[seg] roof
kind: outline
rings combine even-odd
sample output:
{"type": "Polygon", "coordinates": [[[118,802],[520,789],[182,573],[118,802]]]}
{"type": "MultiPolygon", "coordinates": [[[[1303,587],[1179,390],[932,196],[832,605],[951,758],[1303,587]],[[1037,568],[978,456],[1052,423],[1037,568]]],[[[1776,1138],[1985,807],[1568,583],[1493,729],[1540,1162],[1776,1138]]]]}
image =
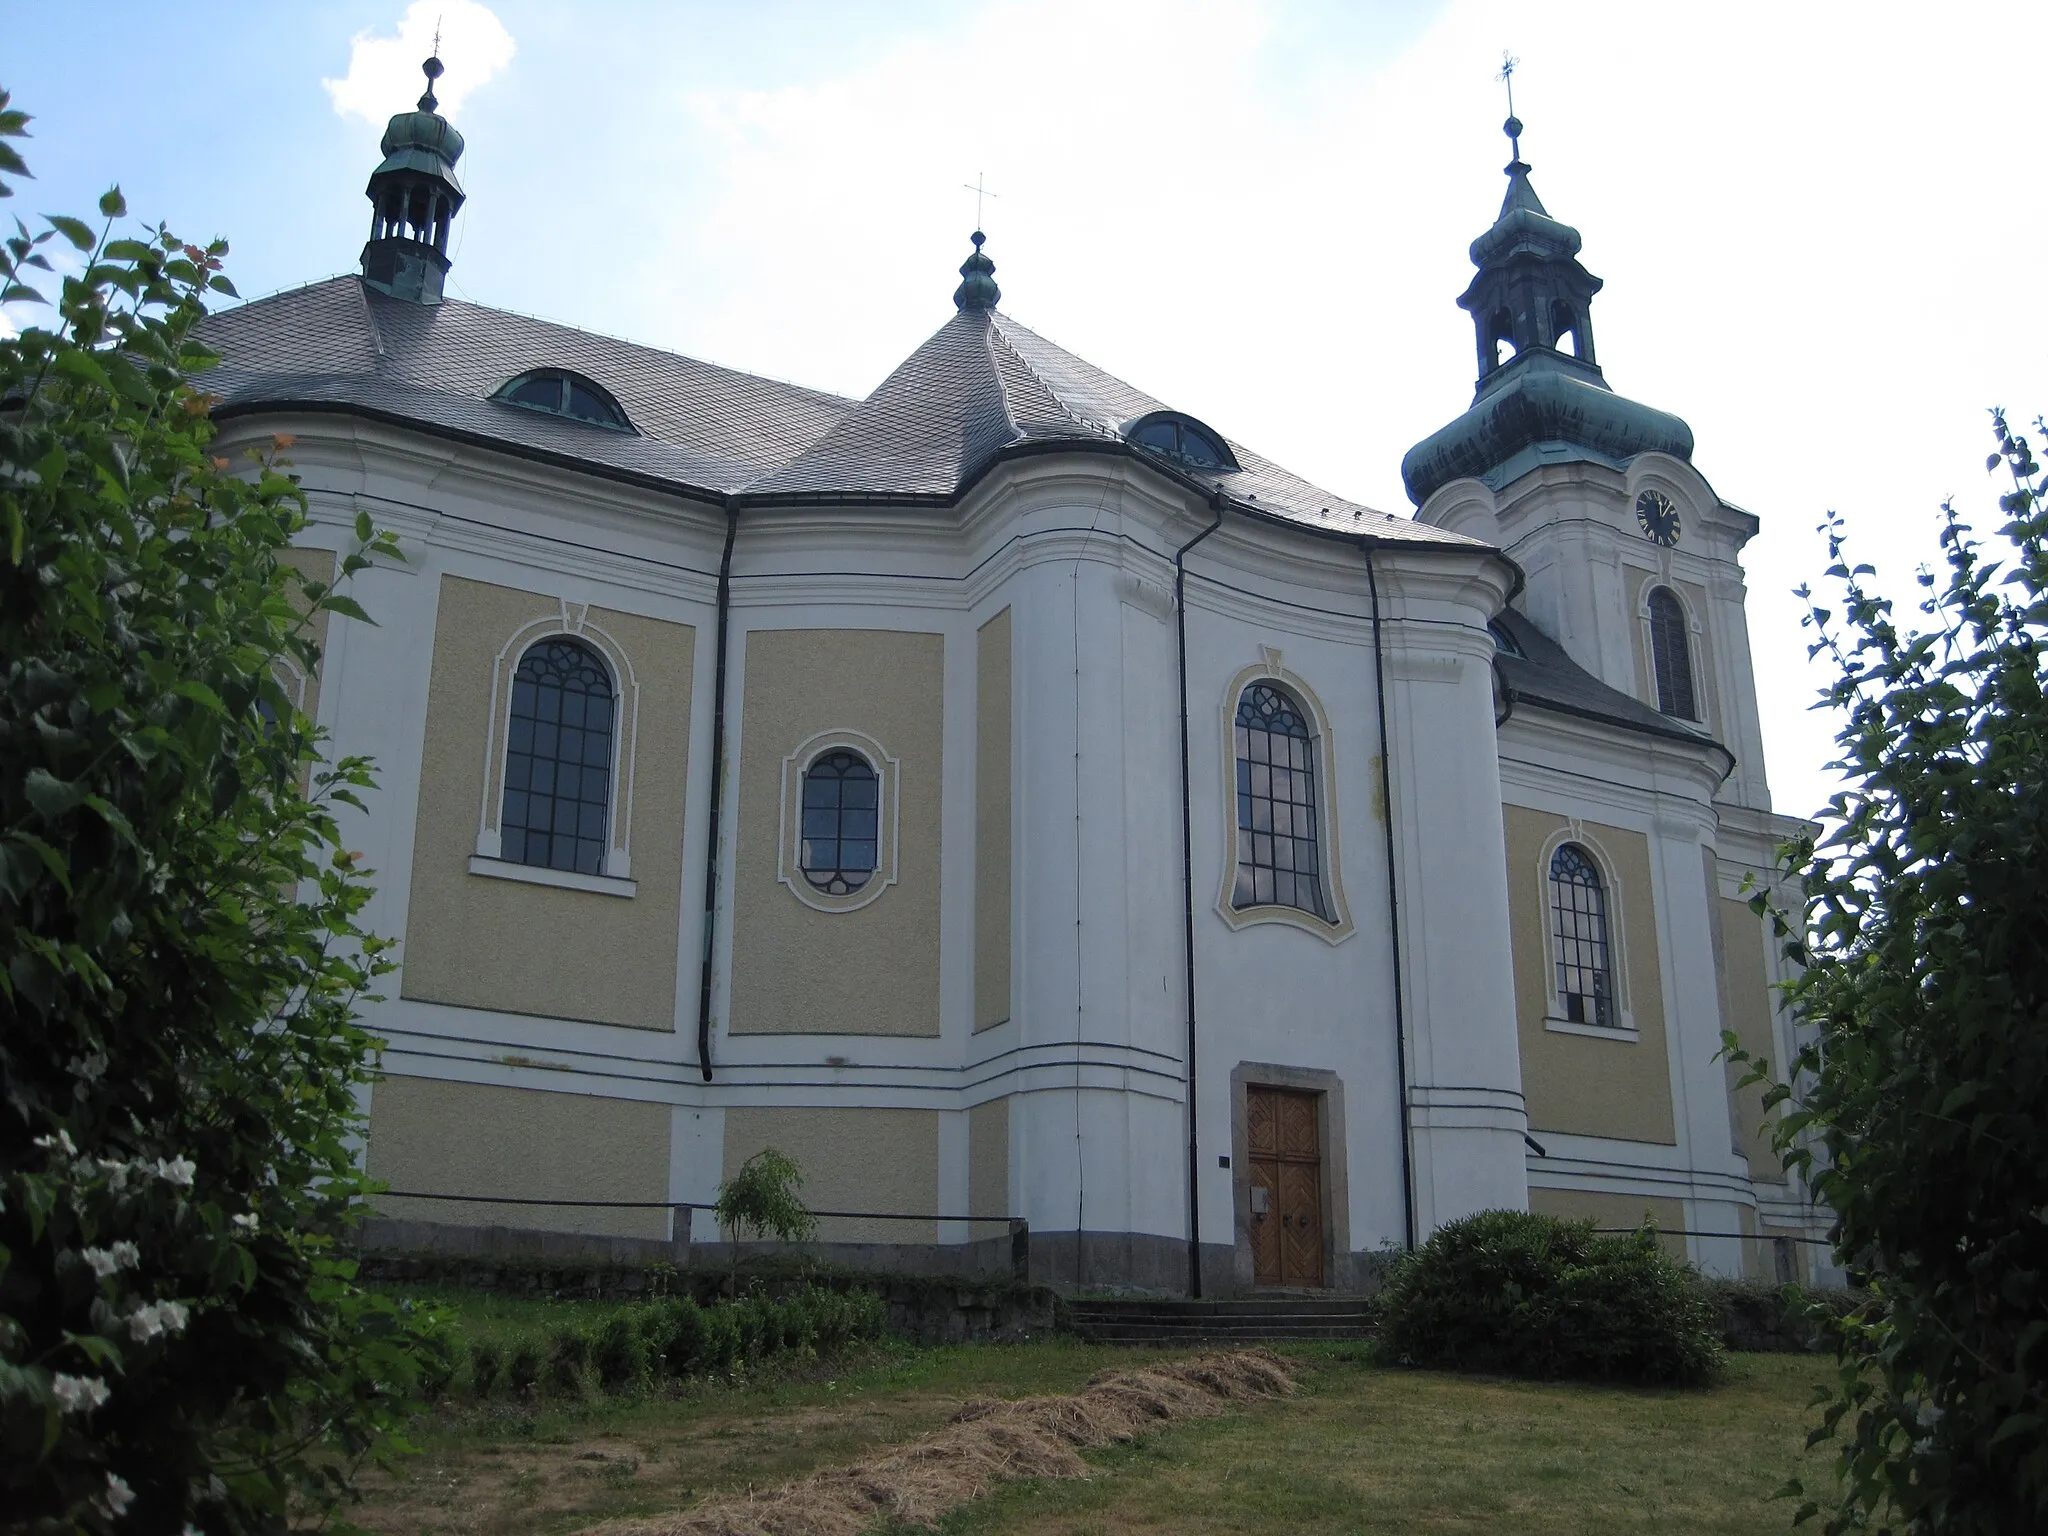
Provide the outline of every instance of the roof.
{"type": "Polygon", "coordinates": [[[1484,543],[1336,497],[1232,441],[1239,470],[1207,470],[1158,457],[1123,441],[1122,424],[1165,408],[1162,403],[1058,347],[994,309],[960,309],[862,402],[721,368],[683,356],[455,299],[431,306],[391,298],[350,275],[285,292],[209,317],[200,335],[224,360],[207,378],[223,416],[289,408],[346,410],[679,491],[755,503],[897,500],[952,503],[1003,457],[1063,447],[1136,456],[1171,477],[1251,512],[1339,536],[1475,549],[1484,543]],[[618,400],[637,430],[630,435],[490,399],[505,381],[539,367],[564,368],[593,378],[618,400]]]}
{"type": "Polygon", "coordinates": [[[1581,667],[1527,616],[1513,609],[1503,609],[1493,621],[1522,648],[1520,657],[1504,650],[1496,652],[1495,662],[1504,690],[1512,702],[1528,704],[1718,751],[1734,759],[1726,747],[1703,732],[1668,717],[1638,699],[1614,689],[1581,667]]]}

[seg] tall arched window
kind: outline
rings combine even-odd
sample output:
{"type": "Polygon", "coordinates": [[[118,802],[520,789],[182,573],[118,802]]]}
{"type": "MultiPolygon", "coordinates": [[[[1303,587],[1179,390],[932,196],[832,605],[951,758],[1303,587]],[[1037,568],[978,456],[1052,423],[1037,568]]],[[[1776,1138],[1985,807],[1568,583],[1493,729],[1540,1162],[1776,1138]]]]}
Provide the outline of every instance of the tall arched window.
{"type": "Polygon", "coordinates": [[[513,681],[501,826],[504,860],[593,875],[604,874],[612,780],[615,692],[610,671],[591,648],[573,639],[554,637],[536,643],[522,656],[513,681]]]}
{"type": "Polygon", "coordinates": [[[1306,712],[1291,695],[1269,682],[1255,682],[1241,694],[1235,722],[1238,864],[1231,904],[1237,908],[1270,905],[1293,907],[1328,921],[1330,914],[1323,878],[1313,739],[1306,712]]]}
{"type": "Polygon", "coordinates": [[[804,771],[802,780],[799,866],[808,883],[829,896],[848,896],[864,887],[877,869],[879,846],[879,779],[874,767],[857,752],[839,747],[819,755],[804,771]]]}
{"type": "Polygon", "coordinates": [[[1574,1023],[1613,1026],[1615,1019],[1606,896],[1597,867],[1584,848],[1566,842],[1553,854],[1549,873],[1557,996],[1564,1020],[1574,1023]]]}
{"type": "Polygon", "coordinates": [[[1658,586],[1649,594],[1648,603],[1652,656],[1659,712],[1690,721],[1699,719],[1695,699],[1686,613],[1677,596],[1667,587],[1658,586]]]}

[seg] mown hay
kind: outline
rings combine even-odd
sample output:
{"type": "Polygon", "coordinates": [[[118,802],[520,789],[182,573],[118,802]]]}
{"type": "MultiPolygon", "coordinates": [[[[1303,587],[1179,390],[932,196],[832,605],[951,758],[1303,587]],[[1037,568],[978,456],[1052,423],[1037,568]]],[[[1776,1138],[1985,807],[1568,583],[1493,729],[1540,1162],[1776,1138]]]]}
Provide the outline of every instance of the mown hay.
{"type": "Polygon", "coordinates": [[[1290,1394],[1295,1386],[1285,1362],[1267,1350],[1250,1350],[1140,1368],[1099,1372],[1081,1393],[1006,1401],[976,1400],[963,1405],[946,1428],[851,1466],[821,1472],[757,1495],[712,1500],[683,1516],[611,1522],[595,1529],[604,1536],[855,1536],[887,1520],[929,1527],[948,1511],[1011,1479],[1085,1477],[1089,1470],[1079,1450],[1127,1441],[1170,1422],[1217,1415],[1233,1405],[1290,1394]]]}

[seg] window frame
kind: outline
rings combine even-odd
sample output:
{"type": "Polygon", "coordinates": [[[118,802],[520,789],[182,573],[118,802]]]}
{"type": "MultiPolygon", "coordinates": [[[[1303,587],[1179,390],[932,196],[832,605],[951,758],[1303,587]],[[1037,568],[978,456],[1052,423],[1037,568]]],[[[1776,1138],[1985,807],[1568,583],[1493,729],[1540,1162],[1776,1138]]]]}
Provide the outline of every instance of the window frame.
{"type": "Polygon", "coordinates": [[[1195,471],[1213,473],[1239,472],[1241,468],[1232,449],[1222,435],[1206,424],[1182,412],[1158,409],[1123,423],[1120,429],[1121,436],[1132,447],[1170,463],[1195,471]],[[1183,435],[1191,432],[1201,439],[1220,462],[1212,465],[1194,462],[1177,449],[1171,450],[1138,441],[1138,434],[1161,423],[1174,426],[1177,443],[1183,435]]]}
{"type": "Polygon", "coordinates": [[[558,600],[557,612],[527,622],[506,639],[494,657],[477,840],[468,868],[471,874],[627,897],[635,895],[638,887],[631,875],[631,834],[640,685],[628,654],[606,630],[589,622],[590,605],[558,600]],[[534,647],[559,638],[583,643],[609,669],[614,692],[612,747],[605,854],[597,875],[524,863],[503,857],[502,812],[509,764],[512,693],[518,667],[534,647]]]}
{"type": "Polygon", "coordinates": [[[841,727],[814,733],[783,758],[781,772],[781,808],[778,832],[777,879],[801,904],[824,913],[838,914],[859,910],[880,899],[899,879],[901,763],[877,739],[856,729],[841,727]],[[813,764],[840,750],[859,756],[874,772],[877,783],[876,865],[865,884],[849,892],[837,895],[817,886],[802,866],[803,786],[813,764]]]}
{"type": "Polygon", "coordinates": [[[575,370],[557,366],[541,366],[526,370],[503,383],[489,396],[492,400],[534,413],[631,435],[640,435],[613,393],[590,377],[575,370]],[[564,408],[546,406],[513,398],[515,393],[527,385],[545,379],[557,381],[561,384],[564,395],[572,384],[585,388],[611,413],[612,419],[604,420],[574,413],[564,408]]]}
{"type": "Polygon", "coordinates": [[[1627,904],[1637,898],[1621,883],[1613,858],[1583,822],[1574,817],[1553,831],[1541,844],[1533,872],[1543,937],[1544,1027],[1547,1031],[1625,1042],[1641,1039],[1632,1010],[1626,930],[1627,904]],[[1550,872],[1556,854],[1567,845],[1576,847],[1590,863],[1599,880],[1602,895],[1612,1014],[1610,1023],[1582,1022],[1567,1018],[1557,977],[1559,935],[1550,872]]]}
{"type": "Polygon", "coordinates": [[[1660,575],[1652,576],[1644,585],[1640,612],[1646,629],[1651,701],[1660,715],[1689,726],[1705,726],[1705,692],[1701,671],[1695,659],[1694,635],[1700,630],[1690,609],[1674,582],[1660,575]],[[1664,665],[1664,653],[1659,644],[1660,633],[1671,626],[1660,625],[1657,598],[1664,594],[1676,619],[1676,638],[1681,650],[1677,666],[1667,669],[1664,665]],[[1689,704],[1693,712],[1689,715],[1667,708],[1663,679],[1665,671],[1682,676],[1687,696],[1682,702],[1689,704]]]}
{"type": "Polygon", "coordinates": [[[1312,686],[1283,665],[1280,650],[1261,646],[1261,660],[1236,672],[1224,690],[1219,715],[1221,754],[1218,802],[1224,834],[1217,911],[1233,931],[1275,923],[1298,928],[1334,945],[1347,939],[1357,930],[1343,889],[1335,749],[1328,713],[1312,686]],[[1294,701],[1308,727],[1313,785],[1318,815],[1319,884],[1329,914],[1326,918],[1292,905],[1261,903],[1240,907],[1234,901],[1244,830],[1238,823],[1236,716],[1246,690],[1262,684],[1280,689],[1294,701]]]}

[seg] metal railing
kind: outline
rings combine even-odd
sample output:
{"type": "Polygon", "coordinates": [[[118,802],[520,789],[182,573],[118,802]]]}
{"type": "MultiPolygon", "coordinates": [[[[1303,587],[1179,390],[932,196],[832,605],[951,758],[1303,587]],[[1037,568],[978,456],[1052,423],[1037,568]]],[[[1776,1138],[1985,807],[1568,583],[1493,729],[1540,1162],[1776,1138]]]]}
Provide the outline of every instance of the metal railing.
{"type": "MultiPolygon", "coordinates": [[[[438,1193],[403,1190],[382,1190],[364,1197],[369,1204],[381,1199],[405,1199],[492,1205],[670,1211],[672,1242],[679,1248],[691,1245],[689,1212],[715,1210],[714,1204],[698,1201],[639,1201],[438,1193]]],[[[1011,1268],[1019,1282],[1029,1282],[1029,1224],[1025,1218],[1013,1216],[983,1216],[814,1209],[808,1213],[815,1218],[877,1221],[955,1223],[971,1226],[1004,1225],[1011,1240],[1011,1268]]]]}

